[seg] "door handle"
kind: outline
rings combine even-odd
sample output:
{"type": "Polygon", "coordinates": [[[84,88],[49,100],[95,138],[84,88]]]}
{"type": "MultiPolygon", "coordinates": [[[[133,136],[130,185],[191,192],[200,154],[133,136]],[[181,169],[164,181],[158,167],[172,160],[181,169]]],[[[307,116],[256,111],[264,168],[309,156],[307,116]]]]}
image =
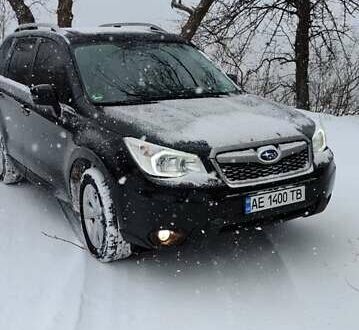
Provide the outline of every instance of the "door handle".
{"type": "Polygon", "coordinates": [[[22,111],[25,116],[29,116],[31,112],[30,108],[29,108],[25,105],[21,105],[22,111]]]}

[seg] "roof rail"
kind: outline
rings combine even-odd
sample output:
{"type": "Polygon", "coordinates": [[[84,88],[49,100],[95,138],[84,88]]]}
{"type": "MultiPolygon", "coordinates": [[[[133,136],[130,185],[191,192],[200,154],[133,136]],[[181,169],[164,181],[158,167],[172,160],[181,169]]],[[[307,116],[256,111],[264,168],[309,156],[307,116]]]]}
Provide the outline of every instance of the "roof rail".
{"type": "Polygon", "coordinates": [[[19,32],[29,30],[38,30],[41,28],[45,28],[49,29],[54,32],[59,32],[60,30],[61,29],[57,26],[52,24],[42,23],[31,23],[27,24],[24,24],[20,25],[16,28],[14,32],[19,32]]]}
{"type": "Polygon", "coordinates": [[[125,27],[137,27],[135,26],[142,27],[146,27],[150,29],[151,30],[158,32],[167,33],[167,31],[156,25],[148,23],[110,23],[106,24],[100,25],[100,27],[114,27],[118,28],[125,27]]]}

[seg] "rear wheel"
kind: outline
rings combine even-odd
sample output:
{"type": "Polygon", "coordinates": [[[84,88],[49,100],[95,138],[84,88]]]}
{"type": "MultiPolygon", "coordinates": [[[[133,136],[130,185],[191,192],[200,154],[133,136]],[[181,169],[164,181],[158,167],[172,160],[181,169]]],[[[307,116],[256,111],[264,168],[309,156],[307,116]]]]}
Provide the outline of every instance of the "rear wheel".
{"type": "Polygon", "coordinates": [[[0,134],[0,181],[1,181],[6,184],[12,184],[20,182],[23,179],[20,173],[16,168],[16,167],[8,155],[7,152],[3,137],[0,134]]]}
{"type": "Polygon", "coordinates": [[[108,262],[128,258],[132,253],[132,249],[131,244],[125,241],[120,231],[118,219],[119,214],[113,201],[114,199],[113,189],[111,184],[111,180],[105,178],[103,174],[96,168],[90,168],[84,172],[81,180],[80,193],[80,208],[82,228],[89,251],[97,258],[101,261],[108,262]]]}

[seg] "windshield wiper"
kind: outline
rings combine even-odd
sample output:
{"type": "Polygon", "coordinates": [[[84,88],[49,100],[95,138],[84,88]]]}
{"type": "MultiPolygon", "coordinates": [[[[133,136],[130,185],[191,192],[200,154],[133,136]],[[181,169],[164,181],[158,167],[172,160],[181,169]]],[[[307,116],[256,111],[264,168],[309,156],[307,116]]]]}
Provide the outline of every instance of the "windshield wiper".
{"type": "Polygon", "coordinates": [[[186,98],[186,99],[191,98],[208,98],[212,97],[215,98],[223,96],[227,96],[231,94],[228,92],[213,92],[207,91],[198,93],[191,91],[193,92],[189,92],[179,93],[175,95],[173,95],[175,99],[186,98]]]}
{"type": "Polygon", "coordinates": [[[124,100],[116,102],[115,101],[107,102],[99,102],[95,103],[96,105],[103,106],[130,105],[148,104],[160,101],[168,100],[185,99],[208,98],[218,98],[222,96],[228,96],[235,93],[229,92],[218,92],[220,91],[212,92],[208,91],[199,93],[197,93],[191,89],[192,90],[185,90],[177,94],[173,93],[167,94],[148,96],[142,94],[138,95],[134,94],[131,95],[131,99],[124,100]]]}
{"type": "Polygon", "coordinates": [[[94,105],[105,107],[106,106],[116,106],[125,105],[123,106],[130,105],[135,105],[150,104],[155,102],[155,100],[141,99],[140,97],[139,99],[127,100],[121,101],[97,102],[93,102],[94,105]]]}

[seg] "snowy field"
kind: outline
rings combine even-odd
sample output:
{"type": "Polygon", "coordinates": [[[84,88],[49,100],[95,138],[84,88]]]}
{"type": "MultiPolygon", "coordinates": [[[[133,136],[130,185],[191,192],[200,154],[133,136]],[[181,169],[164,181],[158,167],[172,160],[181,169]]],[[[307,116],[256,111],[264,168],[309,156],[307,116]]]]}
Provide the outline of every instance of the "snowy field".
{"type": "Polygon", "coordinates": [[[324,123],[328,132],[330,144],[336,153],[338,170],[335,194],[326,213],[307,219],[301,219],[253,233],[222,233],[216,241],[187,244],[179,250],[167,250],[154,255],[149,253],[121,262],[108,265],[99,263],[77,246],[47,237],[43,233],[56,236],[81,244],[77,239],[57,202],[45,192],[26,183],[19,186],[6,187],[0,184],[0,330],[50,330],[161,329],[257,329],[301,329],[338,329],[353,330],[359,328],[359,219],[357,211],[359,204],[358,190],[359,178],[358,162],[359,118],[325,118],[324,123]]]}

